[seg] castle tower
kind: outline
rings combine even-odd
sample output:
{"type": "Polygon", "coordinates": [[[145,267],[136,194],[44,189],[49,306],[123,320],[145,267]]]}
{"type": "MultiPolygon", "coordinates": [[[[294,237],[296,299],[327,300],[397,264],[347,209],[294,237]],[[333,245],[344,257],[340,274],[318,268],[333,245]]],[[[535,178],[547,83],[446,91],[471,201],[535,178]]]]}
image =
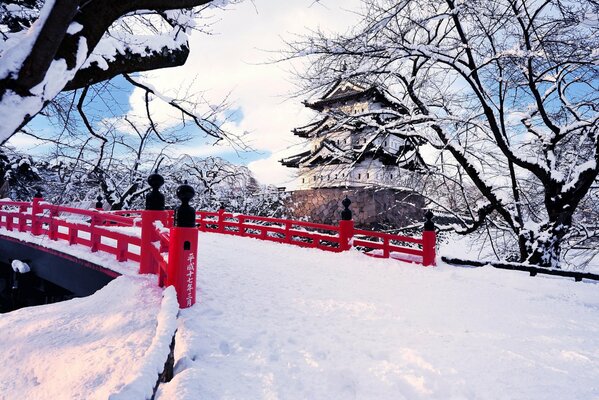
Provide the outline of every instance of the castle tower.
{"type": "Polygon", "coordinates": [[[366,87],[347,81],[339,80],[317,100],[313,102],[304,102],[305,106],[314,110],[320,114],[315,122],[293,130],[294,135],[309,140],[309,150],[281,160],[282,165],[299,169],[296,189],[390,187],[397,186],[409,172],[420,169],[424,164],[414,144],[394,134],[380,134],[366,123],[352,117],[363,113],[367,118],[390,118],[393,114],[406,114],[407,110],[400,102],[388,93],[375,87],[366,87]]]}

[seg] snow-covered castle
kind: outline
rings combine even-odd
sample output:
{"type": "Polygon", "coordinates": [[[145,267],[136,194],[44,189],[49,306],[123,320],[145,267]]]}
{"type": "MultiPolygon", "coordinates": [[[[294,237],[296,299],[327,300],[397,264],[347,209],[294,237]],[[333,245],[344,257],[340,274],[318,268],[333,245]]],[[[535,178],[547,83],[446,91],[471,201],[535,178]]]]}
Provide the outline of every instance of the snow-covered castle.
{"type": "Polygon", "coordinates": [[[318,112],[319,116],[316,121],[292,131],[296,136],[310,140],[309,150],[281,160],[282,165],[299,169],[296,189],[381,187],[395,187],[409,171],[420,169],[423,163],[415,146],[401,137],[391,134],[384,135],[376,134],[374,129],[363,122],[356,121],[352,116],[367,113],[375,113],[378,118],[385,118],[384,110],[392,110],[399,113],[406,113],[405,107],[388,93],[375,87],[364,87],[351,82],[339,80],[320,98],[313,102],[304,102],[304,105],[318,112]]]}
{"type": "Polygon", "coordinates": [[[387,92],[374,87],[366,87],[352,82],[339,80],[335,83],[316,101],[303,103],[320,114],[314,122],[303,127],[294,129],[293,134],[308,140],[309,150],[280,160],[284,166],[298,169],[298,175],[288,201],[288,207],[295,218],[307,217],[315,222],[332,223],[339,219],[340,200],[347,195],[351,198],[356,224],[363,226],[404,226],[422,218],[424,202],[423,197],[415,191],[415,179],[420,179],[417,171],[425,167],[416,144],[393,134],[381,134],[368,124],[368,118],[389,119],[391,109],[394,115],[407,113],[405,106],[387,92]],[[365,118],[353,118],[363,113],[365,118]]]}

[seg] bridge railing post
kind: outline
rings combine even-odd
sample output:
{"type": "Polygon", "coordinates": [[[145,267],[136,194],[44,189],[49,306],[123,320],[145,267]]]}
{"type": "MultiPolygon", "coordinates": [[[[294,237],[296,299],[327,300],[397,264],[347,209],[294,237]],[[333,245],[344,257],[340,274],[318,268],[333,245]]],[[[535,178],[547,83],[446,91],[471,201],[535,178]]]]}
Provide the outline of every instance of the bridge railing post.
{"type": "Polygon", "coordinates": [[[345,251],[350,249],[352,247],[351,240],[354,234],[354,222],[352,218],[352,213],[349,207],[351,204],[351,200],[347,197],[341,202],[344,208],[341,213],[341,219],[339,223],[339,247],[341,251],[345,251]]]}
{"type": "Polygon", "coordinates": [[[41,235],[42,225],[40,220],[38,216],[42,211],[40,204],[43,200],[43,196],[41,192],[40,188],[36,188],[36,192],[32,200],[31,217],[31,234],[35,236],[41,235]]]}
{"type": "Polygon", "coordinates": [[[26,232],[27,222],[26,212],[28,207],[26,206],[19,206],[18,219],[18,231],[21,232],[26,232]]]}
{"type": "Polygon", "coordinates": [[[96,228],[100,221],[100,216],[96,214],[91,216],[90,225],[90,248],[91,252],[97,252],[98,250],[101,239],[101,235],[99,233],[96,228]]]}
{"type": "Polygon", "coordinates": [[[13,219],[14,217],[11,212],[7,212],[6,215],[6,228],[8,231],[12,231],[13,229],[13,219]]]}
{"type": "Polygon", "coordinates": [[[224,233],[225,231],[225,223],[224,225],[225,217],[224,218],[225,209],[224,204],[223,206],[222,203],[218,211],[218,224],[217,231],[221,233],[224,233]]]}
{"type": "Polygon", "coordinates": [[[127,258],[128,248],[128,242],[124,239],[118,239],[117,242],[117,251],[116,258],[117,256],[117,261],[121,262],[123,261],[127,261],[128,257],[127,258]]]}
{"type": "Polygon", "coordinates": [[[181,200],[181,205],[175,210],[174,225],[170,230],[170,236],[168,266],[166,285],[168,286],[172,285],[176,288],[178,303],[181,308],[187,308],[195,304],[196,298],[197,249],[198,241],[198,230],[195,225],[195,210],[189,203],[195,193],[194,189],[185,182],[177,190],[177,197],[181,200]]]}
{"type": "Polygon", "coordinates": [[[55,219],[58,215],[58,213],[55,208],[51,208],[49,212],[50,222],[49,221],[48,235],[50,240],[56,241],[58,238],[58,228],[55,219]]]}
{"type": "Polygon", "coordinates": [[[150,273],[155,274],[159,273],[159,265],[153,256],[153,242],[157,241],[156,233],[155,222],[160,221],[165,226],[167,225],[168,213],[165,209],[165,196],[160,192],[160,188],[164,183],[164,178],[156,171],[147,178],[148,183],[152,189],[146,196],[145,210],[142,213],[141,236],[140,267],[139,274],[146,274],[150,273]]]}
{"type": "Polygon", "coordinates": [[[431,220],[434,216],[430,210],[425,213],[425,220],[422,241],[423,258],[422,262],[424,266],[436,266],[436,234],[434,222],[431,220]]]}

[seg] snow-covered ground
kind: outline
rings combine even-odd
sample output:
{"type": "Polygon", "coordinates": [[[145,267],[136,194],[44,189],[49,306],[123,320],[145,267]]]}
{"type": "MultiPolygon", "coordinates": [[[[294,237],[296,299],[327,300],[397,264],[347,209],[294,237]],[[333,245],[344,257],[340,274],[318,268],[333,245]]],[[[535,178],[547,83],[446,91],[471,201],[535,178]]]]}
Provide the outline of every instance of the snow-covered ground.
{"type": "MultiPolygon", "coordinates": [[[[338,254],[230,236],[200,233],[199,248],[198,304],[179,313],[176,352],[176,374],[172,382],[159,386],[158,400],[211,399],[599,399],[599,283],[541,276],[531,278],[525,273],[484,268],[463,268],[441,265],[433,269],[392,260],[373,259],[354,251],[338,254]]],[[[177,309],[172,288],[164,292],[155,286],[156,277],[121,276],[91,297],[24,309],[0,316],[0,355],[5,365],[0,371],[0,399],[147,399],[168,351],[177,309]]],[[[94,262],[131,275],[137,269],[127,263],[118,266],[111,256],[94,252],[94,262]]],[[[20,239],[38,241],[40,245],[60,247],[60,243],[19,235],[20,239]]],[[[63,249],[76,255],[84,250],[63,245],[63,249]]]]}
{"type": "Polygon", "coordinates": [[[159,388],[158,399],[519,399],[599,399],[599,284],[548,277],[530,277],[525,273],[483,268],[460,268],[441,265],[436,268],[426,268],[390,260],[376,260],[354,252],[335,254],[248,239],[200,233],[199,255],[198,305],[181,312],[177,337],[175,379],[159,388]]]}
{"type": "Polygon", "coordinates": [[[164,291],[156,286],[154,277],[120,276],[91,296],[53,304],[26,308],[0,315],[0,359],[3,365],[0,369],[0,399],[6,400],[71,399],[89,400],[94,399],[142,399],[149,398],[167,356],[172,335],[176,326],[177,305],[173,288],[164,291]]]}

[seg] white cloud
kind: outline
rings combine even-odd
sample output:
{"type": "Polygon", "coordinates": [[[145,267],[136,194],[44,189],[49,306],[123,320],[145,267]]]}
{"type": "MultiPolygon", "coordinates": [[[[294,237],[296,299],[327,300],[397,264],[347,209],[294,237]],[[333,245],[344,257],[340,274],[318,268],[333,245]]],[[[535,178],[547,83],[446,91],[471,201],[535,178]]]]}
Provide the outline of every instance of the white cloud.
{"type": "MultiPolygon", "coordinates": [[[[357,16],[341,9],[357,8],[360,0],[314,2],[314,0],[256,0],[243,2],[228,11],[216,11],[220,21],[213,26],[215,34],[210,36],[198,33],[191,36],[191,54],[186,64],[182,67],[157,71],[148,75],[153,85],[163,91],[193,83],[192,91],[205,91],[204,96],[215,102],[231,94],[230,100],[234,107],[241,107],[244,118],[236,129],[250,132],[246,139],[249,145],[256,149],[273,153],[270,157],[249,163],[250,168],[261,182],[283,184],[293,170],[282,167],[277,160],[294,152],[293,146],[298,145],[298,139],[289,132],[292,128],[303,125],[313,116],[301,103],[299,99],[288,99],[295,87],[290,80],[295,79],[288,71],[289,65],[264,63],[274,55],[264,51],[281,49],[283,45],[282,37],[304,33],[309,29],[321,28],[332,31],[345,31],[355,20],[357,16]]],[[[153,109],[161,120],[169,118],[169,112],[165,106],[157,104],[153,109]]],[[[141,99],[138,94],[136,99],[132,98],[131,103],[134,111],[141,112],[141,99]]],[[[212,153],[206,148],[185,150],[198,155],[212,153]]]]}
{"type": "Polygon", "coordinates": [[[258,181],[273,184],[279,186],[285,186],[289,187],[293,186],[292,180],[293,181],[297,172],[297,170],[291,168],[287,168],[281,165],[278,161],[281,157],[280,155],[274,154],[266,158],[250,162],[248,166],[255,176],[258,181]]]}

